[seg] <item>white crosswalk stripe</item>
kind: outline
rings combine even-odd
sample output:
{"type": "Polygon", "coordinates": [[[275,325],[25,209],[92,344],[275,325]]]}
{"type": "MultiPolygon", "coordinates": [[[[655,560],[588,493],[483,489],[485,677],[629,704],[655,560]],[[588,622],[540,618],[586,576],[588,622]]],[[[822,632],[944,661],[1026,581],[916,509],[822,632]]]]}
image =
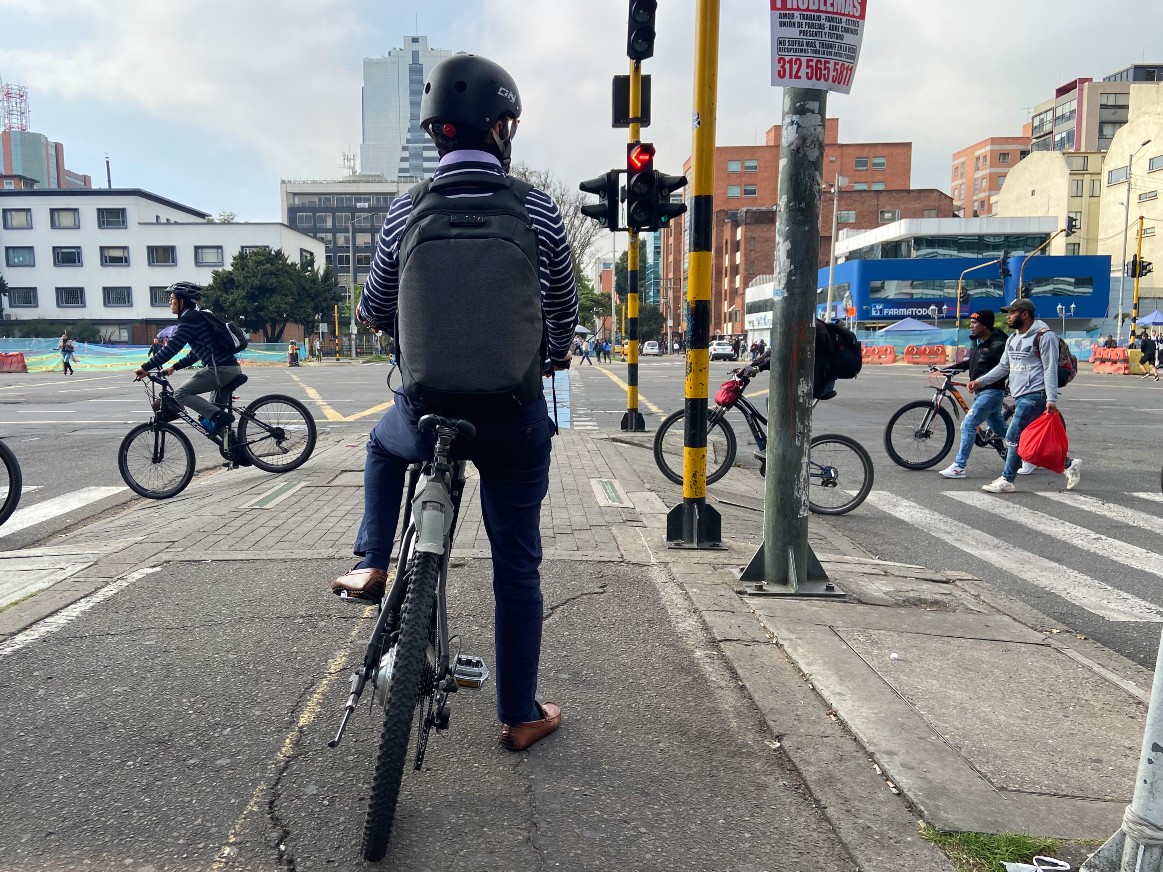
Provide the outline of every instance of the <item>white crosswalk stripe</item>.
{"type": "Polygon", "coordinates": [[[1136,492],[1131,494],[1131,496],[1151,501],[1159,502],[1163,502],[1163,493],[1149,492],[1136,492]]]}
{"type": "MultiPolygon", "coordinates": [[[[868,503],[966,553],[1110,621],[1163,623],[1163,609],[1098,580],[1030,552],[1016,544],[1010,545],[996,537],[919,504],[884,491],[873,491],[868,498],[868,503]]],[[[1090,536],[1099,536],[1074,525],[1059,521],[1052,535],[1069,544],[1081,531],[1090,536]]],[[[1005,512],[1006,500],[982,495],[986,508],[993,513],[1005,512]]],[[[1031,514],[1024,505],[1014,505],[1014,514],[1005,516],[1017,522],[1019,513],[1031,514]]],[[[944,492],[949,497],[979,496],[962,492],[944,492]]],[[[975,500],[964,499],[959,501],[975,506],[975,500]]]]}
{"type": "Polygon", "coordinates": [[[19,508],[0,528],[0,538],[4,537],[80,508],[104,498],[127,490],[125,486],[103,487],[94,486],[83,488],[36,504],[25,508],[19,508]]]}
{"type": "Polygon", "coordinates": [[[1114,521],[1154,532],[1163,535],[1163,518],[1140,512],[1130,511],[1127,507],[1072,492],[1046,492],[1039,495],[1054,501],[1084,509],[1092,513],[1104,516],[1114,521]]]}

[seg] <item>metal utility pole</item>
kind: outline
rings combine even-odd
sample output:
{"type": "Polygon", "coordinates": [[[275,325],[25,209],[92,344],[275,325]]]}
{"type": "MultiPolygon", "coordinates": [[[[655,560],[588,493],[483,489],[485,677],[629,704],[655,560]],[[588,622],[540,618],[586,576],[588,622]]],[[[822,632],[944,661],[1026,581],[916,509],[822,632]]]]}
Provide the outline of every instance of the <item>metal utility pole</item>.
{"type": "Polygon", "coordinates": [[[695,65],[691,191],[689,212],[690,234],[687,298],[690,310],[686,350],[685,423],[683,458],[683,502],[670,510],[667,519],[667,538],[673,547],[721,548],[721,516],[706,501],[706,457],[708,406],[709,343],[711,314],[714,159],[716,127],[720,0],[696,0],[695,65]]]}
{"type": "Polygon", "coordinates": [[[834,282],[834,272],[836,257],[836,238],[838,231],[839,186],[848,184],[848,178],[838,174],[834,177],[833,188],[833,209],[832,222],[827,296],[825,314],[825,318],[829,320],[832,318],[832,310],[834,282]]]}

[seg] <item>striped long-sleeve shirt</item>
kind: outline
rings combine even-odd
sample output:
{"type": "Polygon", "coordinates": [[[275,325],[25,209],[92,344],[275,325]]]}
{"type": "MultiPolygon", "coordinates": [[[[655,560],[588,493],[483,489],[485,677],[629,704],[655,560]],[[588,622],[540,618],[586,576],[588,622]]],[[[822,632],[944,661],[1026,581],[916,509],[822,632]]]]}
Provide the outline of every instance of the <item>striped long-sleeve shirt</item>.
{"type": "Polygon", "coordinates": [[[238,360],[234,355],[216,350],[214,339],[207,318],[194,309],[187,309],[179,316],[177,329],[163,348],[151,356],[143,366],[144,370],[161,369],[165,363],[175,356],[188,344],[192,351],[174,364],[174,370],[182,370],[201,360],[206,366],[238,366],[238,360]]]}
{"type": "MultiPolygon", "coordinates": [[[[568,238],[558,207],[546,193],[534,187],[526,197],[525,205],[538,236],[540,252],[539,267],[543,316],[545,321],[549,356],[551,360],[565,360],[571,346],[578,315],[578,299],[568,238]]],[[[406,194],[395,199],[389,209],[378,239],[375,257],[361,296],[359,315],[361,320],[386,330],[394,329],[399,286],[399,270],[397,246],[412,207],[411,197],[406,194]]],[[[441,178],[459,173],[492,172],[501,175],[505,174],[498,160],[486,151],[461,151],[447,153],[441,160],[434,178],[441,178]]],[[[460,196],[472,196],[470,188],[460,196]]]]}

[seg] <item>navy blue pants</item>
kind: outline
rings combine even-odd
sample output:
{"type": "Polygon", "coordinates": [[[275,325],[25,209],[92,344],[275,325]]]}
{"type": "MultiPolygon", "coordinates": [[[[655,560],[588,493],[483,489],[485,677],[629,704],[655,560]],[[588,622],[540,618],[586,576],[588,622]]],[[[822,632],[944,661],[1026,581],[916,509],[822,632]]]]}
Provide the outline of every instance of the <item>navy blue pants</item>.
{"type": "MultiPolygon", "coordinates": [[[[495,612],[495,665],[499,721],[510,725],[541,719],[535,701],[542,629],[540,508],[547,491],[550,460],[550,425],[544,399],[499,414],[463,415],[477,427],[477,436],[471,441],[458,440],[453,447],[453,457],[472,461],[479,472],[482,514],[492,553],[495,612]]],[[[399,395],[396,404],[387,410],[368,438],[365,471],[365,508],[354,550],[364,557],[362,565],[387,569],[399,519],[408,464],[431,459],[435,444],[434,432],[418,433],[417,422],[424,412],[399,395]]]]}

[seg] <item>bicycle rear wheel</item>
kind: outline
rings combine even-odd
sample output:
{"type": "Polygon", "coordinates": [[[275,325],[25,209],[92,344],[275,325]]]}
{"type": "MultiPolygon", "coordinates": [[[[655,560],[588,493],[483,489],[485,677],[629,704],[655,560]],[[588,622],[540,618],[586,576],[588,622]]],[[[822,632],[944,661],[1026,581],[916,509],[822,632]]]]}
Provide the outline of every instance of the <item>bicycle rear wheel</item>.
{"type": "MultiPolygon", "coordinates": [[[[732,427],[725,419],[725,411],[719,406],[708,411],[708,425],[706,457],[707,485],[715,483],[727,473],[735,462],[737,451],[737,439],[732,427]]],[[[654,454],[657,465],[667,479],[678,484],[683,484],[683,454],[685,423],[685,407],[668,416],[659,427],[654,440],[654,454]]]]}
{"type": "Polygon", "coordinates": [[[944,407],[934,410],[932,401],[918,400],[904,405],[890,418],[885,430],[884,443],[886,451],[892,460],[906,469],[921,470],[929,468],[940,462],[949,452],[953,444],[956,429],[948,411],[944,407]]]}
{"type": "Polygon", "coordinates": [[[810,511],[818,514],[837,515],[847,513],[861,504],[872,489],[874,477],[873,461],[865,448],[852,438],[838,434],[823,434],[813,438],[810,443],[808,504],[810,511]]]}
{"type": "Polygon", "coordinates": [[[195,453],[189,439],[173,425],[166,423],[146,423],[133,428],[122,441],[118,455],[118,467],[124,481],[139,495],[153,499],[165,499],[177,495],[191,482],[195,469],[195,453]]]}
{"type": "Polygon", "coordinates": [[[0,462],[2,466],[0,473],[4,477],[0,484],[3,489],[2,503],[0,503],[0,525],[7,521],[15,510],[21,498],[22,484],[22,473],[21,468],[14,454],[4,442],[0,441],[0,462]]]}
{"type": "Polygon", "coordinates": [[[317,434],[314,419],[304,405],[291,397],[280,395],[267,395],[257,399],[241,413],[238,428],[238,440],[252,464],[262,470],[276,473],[289,471],[298,468],[310,457],[316,442],[317,434]]]}
{"type": "Polygon", "coordinates": [[[397,640],[387,653],[391,669],[385,702],[385,714],[363,835],[362,856],[373,863],[382,859],[386,851],[391,832],[410,740],[413,718],[420,695],[422,678],[428,661],[429,633],[434,612],[435,596],[441,565],[441,556],[414,551],[408,565],[409,587],[402,606],[397,640]]]}

